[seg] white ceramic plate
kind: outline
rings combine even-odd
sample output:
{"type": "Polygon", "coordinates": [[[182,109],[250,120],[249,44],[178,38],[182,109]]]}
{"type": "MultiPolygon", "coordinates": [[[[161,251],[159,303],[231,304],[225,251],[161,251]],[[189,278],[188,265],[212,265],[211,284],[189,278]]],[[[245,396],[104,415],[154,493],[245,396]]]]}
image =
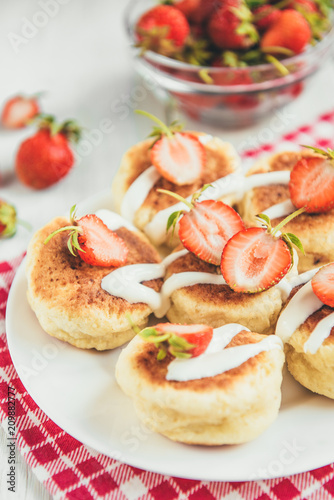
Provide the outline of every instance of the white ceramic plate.
{"type": "MultiPolygon", "coordinates": [[[[146,429],[136,417],[131,400],[122,393],[115,380],[114,369],[120,350],[101,352],[81,350],[48,336],[41,328],[26,299],[26,282],[23,263],[16,274],[10,293],[7,310],[7,333],[10,352],[18,374],[29,393],[45,413],[67,432],[85,444],[106,455],[140,468],[164,474],[194,479],[226,481],[243,481],[286,476],[323,466],[334,461],[334,435],[333,430],[334,402],[324,397],[314,395],[295,382],[287,372],[284,376],[282,405],[278,418],[270,428],[254,441],[245,445],[213,447],[189,446],[173,442],[146,429]]],[[[90,212],[102,207],[109,208],[111,204],[109,195],[103,193],[79,206],[79,213],[90,212]]]]}

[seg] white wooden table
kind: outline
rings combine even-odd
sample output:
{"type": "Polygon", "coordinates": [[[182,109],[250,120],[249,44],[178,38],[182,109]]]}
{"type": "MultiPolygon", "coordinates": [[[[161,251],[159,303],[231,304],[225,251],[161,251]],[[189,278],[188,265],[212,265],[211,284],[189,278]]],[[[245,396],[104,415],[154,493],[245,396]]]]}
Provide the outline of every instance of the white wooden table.
{"type": "MultiPolygon", "coordinates": [[[[146,136],[149,129],[148,120],[133,117],[132,106],[152,111],[164,119],[164,110],[150,95],[143,101],[129,104],[128,97],[136,82],[129,54],[129,44],[124,31],[122,17],[125,3],[118,0],[101,0],[93,2],[89,0],[50,0],[54,10],[41,14],[43,0],[17,0],[13,2],[2,2],[0,8],[0,31],[2,35],[0,47],[1,74],[0,83],[0,105],[10,96],[19,92],[31,93],[45,91],[42,101],[44,111],[55,114],[61,119],[74,117],[87,128],[86,139],[90,143],[89,152],[82,153],[79,163],[65,180],[49,190],[36,192],[23,187],[14,177],[13,166],[15,151],[22,137],[22,132],[9,134],[0,130],[0,174],[2,178],[0,185],[0,196],[14,203],[21,218],[30,222],[35,230],[54,216],[66,213],[73,204],[90,195],[106,188],[110,183],[122,155],[129,146],[146,136]],[[99,135],[100,139],[93,139],[92,129],[100,129],[102,121],[107,119],[112,120],[115,126],[112,132],[99,135]],[[126,103],[127,117],[122,117],[115,110],[119,102],[126,103]]],[[[239,149],[247,144],[259,144],[309,121],[319,113],[334,108],[334,97],[333,93],[334,73],[333,64],[330,60],[315,80],[312,88],[286,110],[277,115],[276,126],[272,125],[272,117],[252,127],[239,131],[230,131],[215,129],[185,120],[188,128],[210,132],[230,141],[239,149]]],[[[0,429],[0,499],[15,498],[21,500],[45,500],[51,498],[43,486],[39,484],[18,453],[17,478],[17,493],[8,495],[4,477],[7,469],[7,451],[4,444],[5,433],[0,429]]],[[[24,250],[31,235],[21,229],[16,237],[0,244],[0,261],[24,250]]]]}

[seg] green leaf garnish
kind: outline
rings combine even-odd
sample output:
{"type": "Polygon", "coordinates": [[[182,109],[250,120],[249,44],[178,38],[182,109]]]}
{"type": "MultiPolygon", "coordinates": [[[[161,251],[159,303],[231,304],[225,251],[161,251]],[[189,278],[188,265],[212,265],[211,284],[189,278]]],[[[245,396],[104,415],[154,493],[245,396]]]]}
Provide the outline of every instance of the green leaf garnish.
{"type": "Polygon", "coordinates": [[[188,342],[182,337],[179,336],[172,332],[166,332],[162,333],[157,331],[154,327],[148,327],[139,332],[140,337],[147,342],[152,343],[159,349],[157,356],[157,359],[160,360],[164,359],[169,352],[173,357],[184,358],[190,358],[191,356],[190,350],[196,346],[188,342]]]}

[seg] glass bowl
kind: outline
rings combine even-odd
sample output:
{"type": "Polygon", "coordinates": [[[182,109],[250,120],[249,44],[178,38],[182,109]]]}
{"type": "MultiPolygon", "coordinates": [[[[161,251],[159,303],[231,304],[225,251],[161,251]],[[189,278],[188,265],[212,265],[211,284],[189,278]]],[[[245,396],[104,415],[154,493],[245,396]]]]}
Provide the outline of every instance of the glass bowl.
{"type": "Polygon", "coordinates": [[[228,68],[197,66],[172,59],[149,50],[140,56],[140,49],[135,48],[135,25],[140,16],[156,4],[153,0],[132,0],[128,5],[125,15],[126,28],[131,42],[135,68],[147,83],[148,88],[153,91],[156,95],[172,97],[179,108],[193,119],[219,126],[238,127],[249,125],[261,119],[277,109],[288,104],[301,94],[329,54],[334,38],[334,30],[333,25],[322,40],[299,55],[287,58],[282,61],[290,73],[283,76],[276,67],[271,64],[264,64],[239,68],[228,68]],[[205,83],[200,75],[202,71],[209,75],[215,83],[211,84],[205,83]]]}

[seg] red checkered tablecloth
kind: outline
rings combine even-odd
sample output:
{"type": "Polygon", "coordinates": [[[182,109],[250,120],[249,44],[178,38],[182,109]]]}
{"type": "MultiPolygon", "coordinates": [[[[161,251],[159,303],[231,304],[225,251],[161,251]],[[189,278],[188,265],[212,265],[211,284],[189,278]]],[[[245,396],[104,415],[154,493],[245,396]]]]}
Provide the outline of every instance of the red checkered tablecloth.
{"type": "MultiPolygon", "coordinates": [[[[170,477],[141,470],[121,463],[90,449],[66,433],[46,416],[29,395],[17,375],[8,350],[5,331],[5,313],[8,294],[16,270],[23,256],[0,264],[0,417],[3,428],[8,432],[8,387],[14,387],[16,392],[16,443],[24,458],[38,478],[56,499],[80,500],[103,499],[138,500],[179,500],[183,499],[196,500],[236,499],[241,500],[278,500],[319,499],[328,500],[334,498],[334,463],[319,469],[284,478],[261,481],[245,482],[208,482],[170,477]]],[[[240,152],[245,164],[252,162],[264,153],[271,153],[278,150],[289,149],[297,144],[308,144],[324,148],[334,146],[334,111],[321,116],[310,126],[304,126],[293,132],[285,135],[273,143],[264,144],[256,137],[252,139],[256,146],[240,152]]]]}

